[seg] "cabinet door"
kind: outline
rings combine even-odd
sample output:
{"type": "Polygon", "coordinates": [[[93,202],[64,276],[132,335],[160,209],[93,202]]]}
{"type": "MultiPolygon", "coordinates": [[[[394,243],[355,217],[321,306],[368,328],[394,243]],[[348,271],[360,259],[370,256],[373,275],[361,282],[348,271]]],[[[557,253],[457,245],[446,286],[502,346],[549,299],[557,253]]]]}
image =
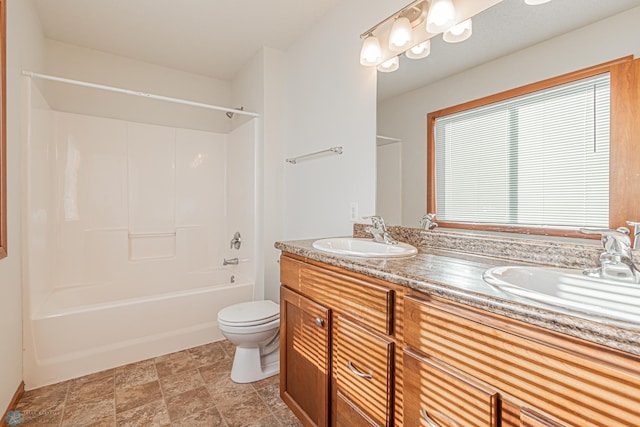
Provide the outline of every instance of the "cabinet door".
{"type": "Polygon", "coordinates": [[[422,357],[405,350],[404,355],[404,422],[406,426],[443,427],[495,427],[497,423],[497,409],[498,395],[495,391],[480,384],[472,378],[454,370],[427,356],[422,357]]]}
{"type": "Polygon", "coordinates": [[[328,426],[329,400],[329,344],[330,318],[328,309],[284,287],[281,287],[281,310],[280,363],[281,367],[280,378],[280,394],[282,399],[293,411],[305,426],[328,426]]]}
{"type": "Polygon", "coordinates": [[[388,426],[392,425],[393,385],[393,359],[394,343],[338,315],[334,320],[333,337],[333,371],[336,379],[338,399],[336,413],[336,425],[349,425],[348,419],[360,419],[355,425],[365,425],[388,426]],[[356,412],[364,416],[355,417],[356,412]]]}

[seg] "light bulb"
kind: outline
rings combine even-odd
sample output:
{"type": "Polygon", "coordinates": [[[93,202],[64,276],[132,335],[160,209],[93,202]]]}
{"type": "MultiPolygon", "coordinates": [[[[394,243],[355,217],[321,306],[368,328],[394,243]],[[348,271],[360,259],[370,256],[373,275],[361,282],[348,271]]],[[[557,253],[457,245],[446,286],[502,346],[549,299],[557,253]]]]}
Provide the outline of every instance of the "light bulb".
{"type": "Polygon", "coordinates": [[[396,71],[399,67],[399,57],[396,56],[386,61],[379,65],[378,64],[377,70],[381,72],[391,72],[396,71]]]}
{"type": "Polygon", "coordinates": [[[429,9],[426,21],[426,31],[434,34],[446,31],[455,23],[455,8],[451,0],[432,0],[429,9]]]}
{"type": "Polygon", "coordinates": [[[371,35],[364,40],[360,55],[360,61],[361,65],[368,66],[374,66],[380,63],[382,59],[382,53],[380,45],[378,39],[374,36],[371,35]]]}
{"type": "Polygon", "coordinates": [[[443,34],[443,40],[450,43],[456,43],[461,42],[468,39],[472,34],[472,23],[471,19],[468,19],[454,26],[443,34]]]}
{"type": "Polygon", "coordinates": [[[426,40],[426,41],[414,46],[405,52],[405,57],[412,59],[421,59],[429,56],[430,52],[430,40],[426,40]]]}
{"type": "Polygon", "coordinates": [[[411,25],[409,19],[405,17],[398,17],[393,24],[390,34],[389,39],[389,49],[393,51],[401,51],[405,49],[407,45],[411,44],[413,37],[411,25]]]}

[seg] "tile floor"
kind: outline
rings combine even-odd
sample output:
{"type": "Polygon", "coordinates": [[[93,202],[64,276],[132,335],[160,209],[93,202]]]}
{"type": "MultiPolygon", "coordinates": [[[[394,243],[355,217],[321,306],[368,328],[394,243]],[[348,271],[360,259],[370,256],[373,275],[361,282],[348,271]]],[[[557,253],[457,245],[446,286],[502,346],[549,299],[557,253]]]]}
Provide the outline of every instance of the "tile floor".
{"type": "Polygon", "coordinates": [[[221,341],[139,362],[26,392],[18,403],[17,409],[21,414],[23,420],[17,427],[33,426],[164,426],[277,427],[301,426],[301,424],[279,397],[279,385],[277,376],[251,384],[235,384],[229,378],[234,348],[228,341],[221,341]]]}

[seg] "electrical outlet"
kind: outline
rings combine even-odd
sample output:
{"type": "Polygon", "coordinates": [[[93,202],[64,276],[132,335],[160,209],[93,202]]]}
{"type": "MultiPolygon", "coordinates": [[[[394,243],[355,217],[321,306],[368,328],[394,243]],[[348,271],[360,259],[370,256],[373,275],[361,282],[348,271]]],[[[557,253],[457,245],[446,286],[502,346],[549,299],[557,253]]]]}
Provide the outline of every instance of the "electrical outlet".
{"type": "Polygon", "coordinates": [[[358,220],[358,203],[356,202],[351,202],[350,205],[350,221],[355,222],[358,220]]]}

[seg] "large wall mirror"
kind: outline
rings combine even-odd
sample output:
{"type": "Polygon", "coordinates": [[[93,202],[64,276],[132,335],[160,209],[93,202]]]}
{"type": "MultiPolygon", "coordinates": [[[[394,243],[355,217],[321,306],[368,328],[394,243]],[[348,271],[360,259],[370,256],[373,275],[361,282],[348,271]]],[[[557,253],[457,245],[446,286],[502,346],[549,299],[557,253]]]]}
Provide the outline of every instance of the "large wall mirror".
{"type": "Polygon", "coordinates": [[[0,259],[7,256],[7,182],[6,139],[6,0],[0,0],[0,102],[0,259]]]}
{"type": "Polygon", "coordinates": [[[377,194],[377,213],[383,216],[388,224],[416,227],[427,209],[427,115],[432,112],[630,55],[640,56],[640,30],[635,23],[640,17],[640,0],[553,0],[537,6],[529,6],[522,0],[504,0],[473,18],[473,35],[462,43],[445,43],[440,35],[431,40],[431,54],[426,58],[414,60],[401,56],[399,70],[389,73],[378,72],[378,122],[377,157],[378,171],[377,194]]]}

